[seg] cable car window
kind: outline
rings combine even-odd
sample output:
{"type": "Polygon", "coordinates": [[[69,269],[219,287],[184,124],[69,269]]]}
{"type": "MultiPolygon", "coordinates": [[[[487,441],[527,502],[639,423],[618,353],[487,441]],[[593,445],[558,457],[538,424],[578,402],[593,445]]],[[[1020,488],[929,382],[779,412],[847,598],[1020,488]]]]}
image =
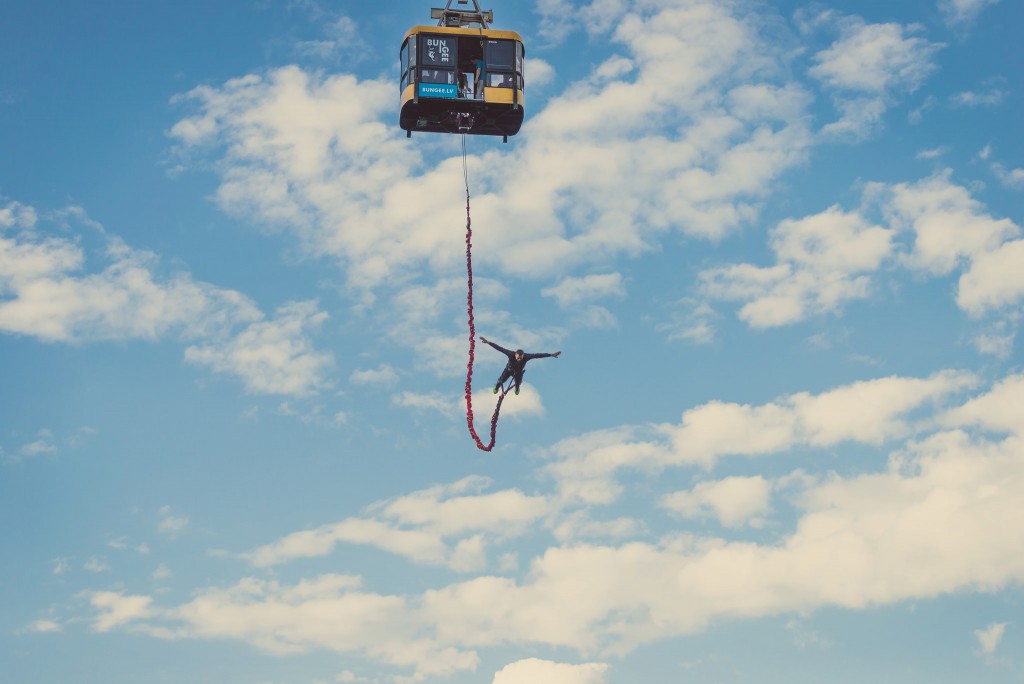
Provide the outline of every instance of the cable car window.
{"type": "Polygon", "coordinates": [[[408,42],[409,48],[408,56],[409,58],[409,67],[411,68],[417,65],[417,35],[411,35],[408,42]]]}
{"type": "Polygon", "coordinates": [[[487,39],[485,47],[485,60],[489,68],[494,69],[503,69],[512,70],[514,67],[515,55],[515,42],[510,40],[503,40],[487,39]]]}
{"type": "Polygon", "coordinates": [[[435,36],[425,35],[421,45],[421,58],[423,66],[443,67],[454,68],[457,63],[457,38],[453,36],[435,36]]]}
{"type": "Polygon", "coordinates": [[[520,43],[516,43],[516,71],[521,75],[523,72],[524,46],[520,43]]]}
{"type": "Polygon", "coordinates": [[[423,68],[421,72],[420,82],[426,83],[455,84],[455,75],[454,71],[447,70],[427,69],[423,68]]]}
{"type": "Polygon", "coordinates": [[[400,89],[403,91],[408,84],[409,76],[409,66],[408,62],[409,48],[408,42],[402,46],[400,53],[401,70],[400,89]]]}
{"type": "Polygon", "coordinates": [[[513,82],[512,74],[488,72],[487,75],[487,86],[489,87],[512,88],[513,82]]]}

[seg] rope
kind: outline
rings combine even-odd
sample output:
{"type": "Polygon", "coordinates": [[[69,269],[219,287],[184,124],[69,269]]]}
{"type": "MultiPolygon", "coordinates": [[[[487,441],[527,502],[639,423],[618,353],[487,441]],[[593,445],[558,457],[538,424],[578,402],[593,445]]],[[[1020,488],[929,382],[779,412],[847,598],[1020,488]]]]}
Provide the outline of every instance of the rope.
{"type": "Polygon", "coordinates": [[[467,375],[465,387],[465,396],[467,408],[467,424],[471,435],[479,449],[488,452],[495,446],[497,425],[501,406],[504,398],[511,385],[512,381],[501,389],[490,423],[490,443],[485,446],[474,428],[474,415],[472,405],[472,378],[475,355],[475,332],[473,302],[472,238],[466,144],[466,135],[462,134],[462,145],[463,167],[466,192],[466,238],[467,290],[467,305],[469,336],[469,355],[467,367],[467,375]]]}

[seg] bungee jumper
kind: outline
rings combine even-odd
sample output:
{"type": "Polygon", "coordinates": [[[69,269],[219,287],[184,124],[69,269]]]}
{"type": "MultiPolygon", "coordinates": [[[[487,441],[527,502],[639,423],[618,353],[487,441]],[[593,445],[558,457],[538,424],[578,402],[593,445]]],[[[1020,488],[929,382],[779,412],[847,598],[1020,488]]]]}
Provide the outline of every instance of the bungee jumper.
{"type": "Polygon", "coordinates": [[[506,355],[508,361],[501,375],[493,388],[493,393],[497,394],[506,381],[512,379],[514,383],[514,393],[519,395],[526,364],[530,360],[542,358],[558,358],[562,352],[548,353],[526,353],[521,349],[512,351],[494,343],[480,335],[479,340],[506,355]]]}

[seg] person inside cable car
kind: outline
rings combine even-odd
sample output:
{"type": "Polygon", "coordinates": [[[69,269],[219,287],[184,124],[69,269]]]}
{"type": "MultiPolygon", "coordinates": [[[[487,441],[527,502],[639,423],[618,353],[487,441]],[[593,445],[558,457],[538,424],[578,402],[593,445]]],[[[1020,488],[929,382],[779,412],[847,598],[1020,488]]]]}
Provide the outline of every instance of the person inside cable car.
{"type": "Polygon", "coordinates": [[[486,74],[486,64],[483,58],[483,41],[480,42],[481,50],[481,55],[474,61],[475,73],[475,79],[474,83],[475,91],[475,96],[479,99],[483,97],[483,91],[486,74]]]}

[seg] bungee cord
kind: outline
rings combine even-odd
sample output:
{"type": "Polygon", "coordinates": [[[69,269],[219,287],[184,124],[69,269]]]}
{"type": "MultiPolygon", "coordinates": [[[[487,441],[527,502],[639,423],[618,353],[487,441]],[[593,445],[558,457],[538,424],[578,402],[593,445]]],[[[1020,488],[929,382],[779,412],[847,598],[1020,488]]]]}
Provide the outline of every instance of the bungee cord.
{"type": "Polygon", "coordinates": [[[462,157],[466,196],[466,239],[467,291],[467,306],[469,337],[469,350],[465,391],[465,395],[467,410],[467,423],[470,434],[479,449],[488,452],[492,450],[496,441],[496,433],[500,410],[504,398],[511,386],[513,381],[502,387],[490,423],[490,442],[485,445],[477,434],[474,424],[474,414],[472,406],[472,383],[473,367],[475,359],[475,330],[473,300],[472,237],[466,142],[466,135],[462,134],[462,157]]]}

